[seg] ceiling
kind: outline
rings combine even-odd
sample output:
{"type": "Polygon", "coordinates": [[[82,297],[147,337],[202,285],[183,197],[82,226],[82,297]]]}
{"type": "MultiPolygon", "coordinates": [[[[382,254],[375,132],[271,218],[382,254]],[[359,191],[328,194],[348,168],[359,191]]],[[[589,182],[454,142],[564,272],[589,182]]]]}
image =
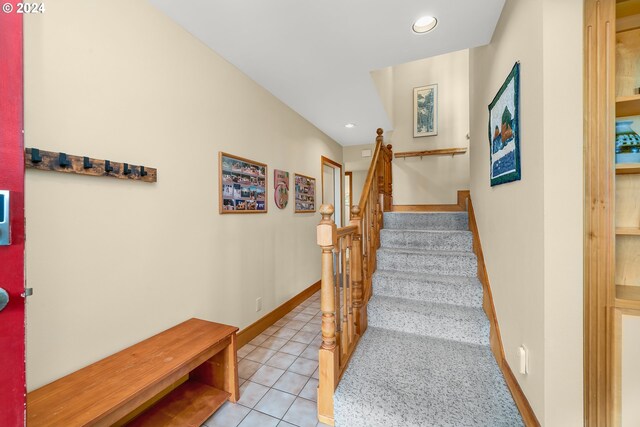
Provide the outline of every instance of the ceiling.
{"type": "Polygon", "coordinates": [[[149,0],[157,7],[216,52],[343,146],[374,142],[376,127],[392,130],[392,123],[386,113],[370,74],[372,70],[489,43],[506,0],[261,0],[149,0]],[[439,24],[434,31],[419,36],[411,31],[412,22],[424,15],[436,16],[439,24]],[[357,127],[346,129],[345,123],[354,123],[357,127]]]}

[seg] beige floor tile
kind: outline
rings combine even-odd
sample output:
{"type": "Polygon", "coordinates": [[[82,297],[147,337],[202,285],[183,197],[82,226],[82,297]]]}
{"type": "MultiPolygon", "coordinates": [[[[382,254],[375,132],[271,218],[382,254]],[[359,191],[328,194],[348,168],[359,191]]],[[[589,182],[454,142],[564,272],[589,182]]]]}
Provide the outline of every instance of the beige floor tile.
{"type": "Polygon", "coordinates": [[[305,385],[301,392],[300,391],[299,396],[312,401],[317,402],[317,394],[318,380],[311,378],[305,385]]]}
{"type": "Polygon", "coordinates": [[[246,356],[245,359],[246,360],[254,361],[263,364],[273,356],[277,351],[261,347],[258,347],[253,351],[246,356]]]}
{"type": "Polygon", "coordinates": [[[275,337],[288,340],[298,333],[298,331],[293,329],[290,329],[286,327],[282,327],[280,330],[273,335],[275,337]]]}
{"type": "Polygon", "coordinates": [[[239,349],[238,348],[237,354],[238,358],[243,358],[257,347],[257,346],[250,344],[245,344],[244,346],[239,349]]]}
{"type": "Polygon", "coordinates": [[[269,388],[259,384],[248,381],[240,387],[240,398],[238,402],[241,405],[249,408],[253,408],[267,392],[268,392],[269,388]]]}
{"type": "Polygon", "coordinates": [[[284,327],[298,331],[307,324],[304,322],[296,320],[290,320],[284,327]]]}
{"type": "Polygon", "coordinates": [[[278,326],[272,325],[263,331],[263,334],[271,336],[275,334],[280,328],[278,326]]]}
{"type": "Polygon", "coordinates": [[[250,379],[250,381],[269,387],[273,386],[280,377],[284,374],[284,370],[265,365],[262,365],[250,379]]]}
{"type": "Polygon", "coordinates": [[[278,380],[273,386],[273,388],[292,394],[297,395],[301,392],[308,381],[310,377],[305,376],[292,372],[285,372],[278,380]]]}
{"type": "Polygon", "coordinates": [[[275,367],[281,369],[287,369],[295,360],[297,356],[281,352],[278,352],[272,356],[265,364],[269,366],[275,367]]]}
{"type": "Polygon", "coordinates": [[[295,396],[275,389],[270,389],[267,393],[254,408],[256,410],[264,413],[276,418],[281,419],[287,411],[295,399],[295,396]]]}
{"type": "Polygon", "coordinates": [[[208,427],[236,427],[245,417],[251,410],[244,406],[227,402],[223,406],[214,413],[214,415],[204,422],[204,425],[208,427]]]}
{"type": "Polygon", "coordinates": [[[316,336],[318,332],[304,332],[300,331],[302,332],[298,332],[295,336],[291,338],[291,341],[300,342],[306,344],[310,344],[316,336]]]}
{"type": "Polygon", "coordinates": [[[259,335],[249,342],[249,344],[253,345],[258,346],[271,336],[269,336],[264,334],[261,334],[259,335]]]}
{"type": "Polygon", "coordinates": [[[248,379],[261,367],[260,363],[252,361],[246,359],[242,359],[238,364],[238,376],[244,379],[248,379]]]}
{"type": "Polygon", "coordinates": [[[282,352],[293,355],[298,356],[305,350],[307,346],[305,344],[291,341],[290,341],[282,347],[279,351],[282,352]]]}
{"type": "Polygon", "coordinates": [[[301,332],[308,332],[312,333],[317,334],[319,330],[322,330],[316,325],[307,323],[302,329],[301,327],[301,332]]]}
{"type": "Polygon", "coordinates": [[[316,369],[313,374],[312,377],[313,378],[317,380],[319,379],[319,368],[316,368],[316,369]]]}
{"type": "Polygon", "coordinates": [[[297,315],[292,319],[304,322],[308,322],[314,318],[314,316],[306,314],[301,313],[297,315]]]}
{"type": "Polygon", "coordinates": [[[303,352],[300,356],[307,359],[318,361],[319,357],[319,346],[314,344],[310,344],[303,352]]]}
{"type": "Polygon", "coordinates": [[[261,342],[260,347],[268,348],[269,349],[274,350],[278,350],[284,346],[287,342],[287,340],[279,338],[274,337],[270,337],[262,343],[261,342]]]}
{"type": "Polygon", "coordinates": [[[262,413],[255,411],[251,411],[245,418],[239,426],[240,427],[276,427],[279,422],[279,420],[262,413]]]}
{"type": "Polygon", "coordinates": [[[314,427],[318,424],[317,415],[317,411],[315,402],[298,397],[291,406],[283,418],[284,421],[288,422],[300,427],[314,427]]]}
{"type": "Polygon", "coordinates": [[[282,318],[281,318],[272,325],[280,327],[284,326],[287,322],[288,321],[282,318]]]}
{"type": "Polygon", "coordinates": [[[312,360],[306,359],[299,357],[287,370],[293,372],[303,375],[307,376],[311,376],[315,370],[318,366],[318,362],[312,360]]]}

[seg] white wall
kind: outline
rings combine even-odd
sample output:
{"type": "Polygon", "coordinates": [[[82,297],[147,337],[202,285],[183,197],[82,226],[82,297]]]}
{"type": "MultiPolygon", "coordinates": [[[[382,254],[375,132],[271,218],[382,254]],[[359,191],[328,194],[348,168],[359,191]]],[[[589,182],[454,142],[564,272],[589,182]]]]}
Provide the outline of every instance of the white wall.
{"type": "Polygon", "coordinates": [[[507,360],[530,403],[543,426],[582,426],[582,361],[582,237],[583,183],[582,131],[582,2],[578,0],[508,0],[490,45],[470,51],[471,192],[507,360]],[[487,135],[487,107],[517,60],[521,62],[521,100],[520,109],[522,180],[491,188],[489,180],[489,143],[487,135]],[[529,375],[518,374],[517,348],[523,344],[530,350],[529,375]]]}
{"type": "Polygon", "coordinates": [[[157,167],[160,175],[156,184],[28,170],[26,178],[27,278],[34,291],[27,308],[27,376],[31,390],[193,316],[244,327],[320,279],[319,250],[315,243],[315,229],[320,214],[293,214],[293,193],[285,210],[277,209],[273,200],[273,168],[314,176],[320,184],[320,155],[342,161],[341,147],[143,0],[82,1],[58,0],[41,16],[25,16],[25,104],[26,146],[157,167]],[[253,215],[218,215],[217,153],[221,150],[269,164],[269,213],[253,215]],[[255,312],[255,298],[263,297],[263,311],[255,312]]]}
{"type": "MultiPolygon", "coordinates": [[[[393,85],[393,115],[394,131],[387,140],[392,144],[394,152],[417,151],[468,146],[467,134],[469,130],[469,52],[466,50],[394,66],[392,71],[393,85]],[[413,88],[438,83],[438,136],[413,138],[413,88]]],[[[417,157],[393,160],[394,205],[414,204],[457,204],[457,191],[469,189],[469,154],[448,156],[417,157]]]]}

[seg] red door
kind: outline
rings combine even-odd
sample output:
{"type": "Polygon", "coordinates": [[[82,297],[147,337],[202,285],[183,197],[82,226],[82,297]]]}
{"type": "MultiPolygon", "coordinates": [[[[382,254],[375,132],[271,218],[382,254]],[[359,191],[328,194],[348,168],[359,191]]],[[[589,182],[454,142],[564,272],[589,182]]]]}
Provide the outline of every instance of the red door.
{"type": "Polygon", "coordinates": [[[8,7],[5,3],[0,14],[0,288],[6,292],[0,291],[0,308],[8,297],[8,303],[0,313],[0,427],[17,427],[25,425],[25,306],[23,294],[24,290],[24,243],[25,239],[24,220],[24,189],[23,102],[22,15],[15,13],[15,3],[11,2],[14,12],[7,13],[8,7]],[[8,232],[10,241],[8,245],[5,240],[8,232]]]}

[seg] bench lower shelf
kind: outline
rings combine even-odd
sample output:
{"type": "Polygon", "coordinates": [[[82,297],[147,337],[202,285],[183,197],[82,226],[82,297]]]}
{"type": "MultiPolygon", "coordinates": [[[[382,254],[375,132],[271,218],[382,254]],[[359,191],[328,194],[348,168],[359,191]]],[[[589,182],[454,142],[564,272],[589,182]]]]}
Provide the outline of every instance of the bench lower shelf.
{"type": "Polygon", "coordinates": [[[139,416],[126,425],[132,427],[172,426],[179,427],[200,427],[206,419],[210,417],[214,412],[228,400],[230,394],[226,392],[192,380],[188,380],[174,390],[139,416]]]}

